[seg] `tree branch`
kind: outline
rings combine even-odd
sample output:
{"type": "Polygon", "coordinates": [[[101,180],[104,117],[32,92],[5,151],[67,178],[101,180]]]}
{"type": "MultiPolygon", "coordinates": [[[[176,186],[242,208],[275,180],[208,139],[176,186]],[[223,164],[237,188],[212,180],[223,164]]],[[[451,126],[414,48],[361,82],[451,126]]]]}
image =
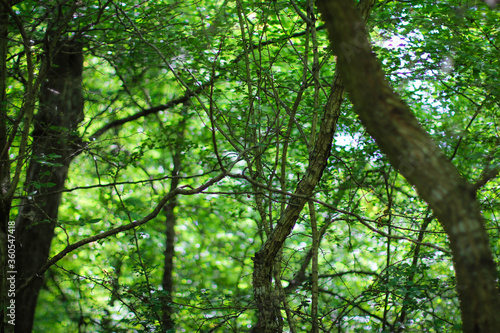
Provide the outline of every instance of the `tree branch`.
{"type": "Polygon", "coordinates": [[[131,223],[117,227],[101,233],[84,239],[69,245],[63,250],[57,254],[48,261],[38,270],[36,274],[31,277],[22,285],[16,290],[16,294],[26,288],[33,279],[37,277],[41,277],[47,269],[56,263],[68,254],[77,249],[85,245],[134,228],[138,227],[145,224],[157,216],[167,202],[178,195],[191,195],[203,192],[203,191],[226,177],[235,164],[239,162],[241,158],[237,158],[227,169],[197,188],[185,189],[189,186],[184,186],[178,187],[171,191],[162,198],[151,213],[139,220],[134,221],[131,223]]]}
{"type": "Polygon", "coordinates": [[[414,185],[422,198],[427,201],[448,235],[453,255],[457,280],[457,289],[461,303],[463,327],[464,332],[500,332],[500,319],[497,315],[500,310],[500,301],[496,287],[497,272],[490,248],[488,236],[471,185],[464,180],[454,166],[444,155],[421,126],[408,107],[393,90],[387,81],[379,63],[371,48],[364,22],[354,6],[352,0],[318,0],[318,6],[327,25],[332,47],[338,58],[338,64],[345,82],[346,89],[358,115],[364,126],[390,160],[391,164],[399,169],[408,182],[414,185]]]}

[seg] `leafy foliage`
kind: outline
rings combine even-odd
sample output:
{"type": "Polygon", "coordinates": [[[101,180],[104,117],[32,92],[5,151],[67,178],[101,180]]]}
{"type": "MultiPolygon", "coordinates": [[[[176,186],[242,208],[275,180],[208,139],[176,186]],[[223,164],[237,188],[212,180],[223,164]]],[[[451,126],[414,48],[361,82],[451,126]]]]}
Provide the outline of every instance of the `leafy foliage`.
{"type": "MultiPolygon", "coordinates": [[[[178,332],[246,332],[257,322],[252,285],[253,257],[273,229],[311,160],[311,144],[330,92],[335,69],[326,34],[318,20],[314,33],[297,11],[305,15],[310,5],[307,1],[279,1],[99,1],[78,1],[23,1],[11,6],[32,44],[36,75],[43,75],[43,46],[51,38],[77,40],[84,42],[85,59],[84,70],[85,119],[77,130],[85,145],[72,164],[65,187],[51,250],[51,257],[80,240],[142,219],[152,212],[177,178],[181,190],[197,189],[222,173],[226,176],[202,190],[176,197],[175,217],[174,292],[169,296],[161,282],[164,271],[166,213],[164,209],[147,223],[78,248],[48,269],[38,302],[34,332],[143,332],[166,331],[162,319],[167,294],[178,332]],[[76,6],[66,26],[54,23],[76,6]],[[180,170],[176,170],[176,157],[181,157],[180,170]]],[[[288,331],[309,332],[315,320],[324,332],[390,332],[394,331],[451,332],[460,329],[460,314],[454,282],[453,266],[445,233],[414,190],[391,165],[363,129],[348,102],[343,104],[329,163],[314,194],[317,222],[320,229],[318,315],[312,319],[312,285],[309,252],[312,248],[311,213],[304,209],[275,264],[275,282],[283,294],[280,300],[288,331]]],[[[500,88],[497,78],[500,55],[499,12],[472,1],[431,2],[384,1],[377,4],[369,21],[373,45],[391,83],[412,108],[418,119],[469,182],[476,185],[496,261],[500,256],[499,221],[499,116],[500,88]]],[[[8,99],[7,119],[27,121],[22,115],[29,70],[19,24],[10,31],[7,65],[6,92],[8,99]]],[[[8,130],[13,136],[11,160],[20,153],[21,132],[13,121],[8,130]]],[[[18,187],[10,219],[15,219],[20,197],[34,195],[18,187]]],[[[33,156],[36,161],[50,166],[56,156],[33,156]]],[[[35,189],[54,186],[49,182],[37,182],[35,189]]]]}

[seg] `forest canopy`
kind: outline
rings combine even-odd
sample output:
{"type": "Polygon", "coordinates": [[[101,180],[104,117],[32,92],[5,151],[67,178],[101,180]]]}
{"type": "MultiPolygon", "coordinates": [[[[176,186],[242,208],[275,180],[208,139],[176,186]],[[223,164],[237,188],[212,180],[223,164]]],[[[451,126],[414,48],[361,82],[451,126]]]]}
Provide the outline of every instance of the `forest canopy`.
{"type": "Polygon", "coordinates": [[[500,115],[500,11],[492,1],[351,0],[217,1],[137,0],[0,0],[0,209],[2,332],[500,332],[498,278],[500,251],[500,115]]]}

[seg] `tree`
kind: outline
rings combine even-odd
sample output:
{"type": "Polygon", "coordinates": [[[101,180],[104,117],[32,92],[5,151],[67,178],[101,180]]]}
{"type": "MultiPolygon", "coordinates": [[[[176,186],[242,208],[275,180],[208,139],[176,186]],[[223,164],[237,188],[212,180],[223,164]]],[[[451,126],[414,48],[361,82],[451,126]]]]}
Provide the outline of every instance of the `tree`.
{"type": "MultiPolygon", "coordinates": [[[[83,96],[81,89],[83,59],[80,45],[73,41],[65,41],[55,46],[55,51],[45,53],[51,57],[48,71],[40,89],[39,109],[34,119],[30,161],[26,172],[24,196],[21,202],[16,222],[18,249],[16,257],[20,284],[36,275],[37,271],[48,259],[51,241],[54,234],[62,192],[70,162],[82,147],[76,131],[78,125],[83,119],[83,96]]],[[[31,331],[38,293],[43,279],[36,277],[16,298],[20,321],[16,326],[20,331],[31,331]]]]}
{"type": "Polygon", "coordinates": [[[379,65],[372,51],[363,26],[363,21],[350,1],[320,1],[320,8],[324,15],[334,48],[339,57],[339,65],[352,101],[362,122],[382,150],[410,183],[414,184],[421,197],[427,201],[442,224],[449,238],[454,260],[454,265],[457,276],[457,289],[460,300],[464,332],[495,332],[500,330],[500,323],[496,314],[500,309],[499,297],[496,285],[497,273],[491,252],[487,232],[475,198],[476,194],[474,187],[463,180],[458,171],[440,151],[427,133],[422,129],[409,109],[385,81],[379,65]]]}
{"type": "Polygon", "coordinates": [[[14,1],[0,0],[0,108],[2,252],[2,295],[5,330],[52,332],[120,332],[147,331],[234,332],[455,331],[494,330],[497,303],[495,263],[498,257],[498,112],[500,89],[496,80],[499,54],[498,12],[481,3],[457,1],[444,3],[359,1],[360,16],[347,1],[318,2],[321,18],[313,0],[260,2],[231,1],[14,1]],[[12,269],[12,260],[16,261],[16,327],[8,324],[12,269]],[[473,234],[459,228],[465,215],[473,234]],[[445,195],[436,196],[436,188],[447,189],[445,195]],[[10,241],[15,231],[15,258],[10,241]],[[336,18],[342,9],[349,14],[336,18]]]}

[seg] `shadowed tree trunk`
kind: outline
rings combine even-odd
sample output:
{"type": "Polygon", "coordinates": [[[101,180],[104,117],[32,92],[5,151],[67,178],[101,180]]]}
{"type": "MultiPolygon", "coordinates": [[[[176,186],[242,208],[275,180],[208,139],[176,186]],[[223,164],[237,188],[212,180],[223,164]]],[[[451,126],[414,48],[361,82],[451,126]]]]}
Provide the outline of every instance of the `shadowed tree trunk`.
{"type": "MultiPolygon", "coordinates": [[[[162,332],[166,333],[175,331],[175,323],[172,317],[173,309],[171,305],[173,289],[173,274],[174,268],[173,261],[175,253],[174,251],[175,247],[175,233],[176,217],[174,210],[177,205],[177,201],[174,197],[168,204],[164,206],[165,220],[166,227],[165,234],[166,242],[164,262],[164,268],[162,282],[162,287],[164,295],[162,298],[162,332]]],[[[171,188],[173,188],[174,182],[178,183],[177,179],[172,179],[172,184],[171,188]]]]}
{"type": "Polygon", "coordinates": [[[338,67],[341,72],[347,92],[364,126],[393,164],[411,184],[415,186],[420,196],[427,201],[449,237],[456,275],[456,286],[460,302],[464,332],[500,332],[500,304],[496,282],[497,276],[496,268],[489,245],[489,241],[474,193],[473,186],[462,179],[458,171],[439,149],[427,133],[422,129],[417,120],[408,107],[390,87],[368,41],[365,25],[351,0],[318,0],[318,6],[328,29],[332,46],[338,58],[338,67]]]}
{"type": "Polygon", "coordinates": [[[330,151],[342,100],[343,88],[340,78],[336,77],[333,90],[321,122],[321,128],[313,151],[309,160],[309,165],[303,178],[297,186],[295,194],[305,196],[291,198],[277,225],[262,247],[255,255],[254,260],[253,283],[254,295],[257,305],[259,318],[257,325],[253,327],[252,332],[265,332],[273,333],[282,331],[280,305],[281,301],[277,290],[273,288],[272,279],[273,261],[296,223],[301,211],[322,175],[323,171],[326,166],[330,151]]]}
{"type": "MultiPolygon", "coordinates": [[[[252,328],[252,332],[276,333],[283,331],[280,306],[283,300],[280,299],[279,291],[273,288],[272,278],[273,274],[273,262],[286,239],[292,230],[304,206],[312,194],[326,167],[330,153],[337,122],[340,115],[340,110],[344,89],[342,81],[337,72],[333,84],[332,90],[323,115],[319,132],[309,159],[309,164],[304,176],[293,193],[302,197],[291,197],[286,207],[276,226],[260,250],[255,254],[254,261],[253,282],[254,296],[258,311],[258,323],[252,328]]],[[[360,9],[367,18],[375,0],[366,0],[359,3],[360,9]]]]}
{"type": "MultiPolygon", "coordinates": [[[[51,57],[51,66],[41,87],[38,112],[34,119],[34,124],[32,150],[24,187],[25,195],[21,203],[16,223],[17,241],[18,286],[33,275],[47,261],[56,224],[61,197],[70,163],[78,149],[79,138],[76,132],[77,126],[83,118],[82,71],[83,64],[82,47],[77,42],[60,43],[51,57]]],[[[16,332],[25,333],[32,331],[37,300],[43,277],[37,275],[28,286],[16,295],[16,332]]]]}
{"type": "MultiPolygon", "coordinates": [[[[164,207],[166,229],[165,233],[166,239],[166,244],[164,262],[164,269],[162,281],[162,286],[164,294],[162,301],[162,333],[175,332],[175,323],[172,317],[173,313],[173,309],[171,303],[174,284],[173,279],[174,264],[173,261],[175,254],[175,227],[177,218],[174,210],[178,202],[177,197],[173,197],[164,207]]],[[[183,144],[186,117],[178,125],[177,141],[172,152],[173,162],[172,177],[170,187],[171,192],[179,186],[179,173],[181,169],[183,144]]]]}

